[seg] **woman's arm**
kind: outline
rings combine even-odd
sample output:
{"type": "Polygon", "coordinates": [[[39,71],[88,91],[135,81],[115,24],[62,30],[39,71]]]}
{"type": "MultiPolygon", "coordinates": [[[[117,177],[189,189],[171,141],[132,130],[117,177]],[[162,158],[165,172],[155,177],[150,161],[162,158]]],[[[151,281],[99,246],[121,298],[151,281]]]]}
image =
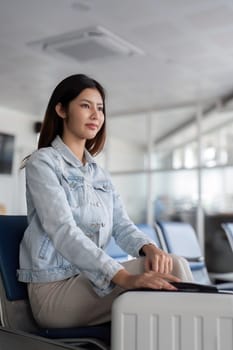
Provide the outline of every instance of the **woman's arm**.
{"type": "Polygon", "coordinates": [[[120,197],[116,192],[113,186],[113,196],[114,204],[113,209],[113,234],[115,238],[117,243],[123,250],[127,251],[130,255],[135,256],[140,256],[142,251],[145,256],[145,271],[153,271],[163,273],[171,273],[173,266],[173,264],[171,256],[157,247],[156,246],[155,242],[137,228],[128,216],[120,197]]]}
{"type": "Polygon", "coordinates": [[[148,244],[152,244],[156,246],[155,242],[148,236],[138,229],[136,225],[132,221],[129,217],[126,210],[124,205],[119,195],[115,190],[112,184],[113,192],[113,228],[112,233],[115,239],[117,244],[125,251],[132,256],[136,257],[140,256],[140,250],[143,246],[148,244]]]}

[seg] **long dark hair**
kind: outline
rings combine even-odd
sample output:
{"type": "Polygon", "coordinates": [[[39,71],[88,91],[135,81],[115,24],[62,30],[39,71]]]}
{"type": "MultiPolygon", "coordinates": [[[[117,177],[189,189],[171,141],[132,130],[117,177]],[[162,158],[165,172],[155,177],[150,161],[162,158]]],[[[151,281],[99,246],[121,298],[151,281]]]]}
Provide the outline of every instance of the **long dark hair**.
{"type": "MultiPolygon", "coordinates": [[[[63,80],[57,85],[52,94],[49,101],[46,111],[43,123],[41,128],[40,135],[38,143],[38,149],[50,146],[52,142],[57,135],[62,136],[63,132],[63,119],[59,117],[55,109],[56,106],[59,102],[65,110],[68,108],[70,102],[78,96],[84,89],[89,88],[94,88],[98,90],[102,98],[103,102],[103,112],[105,117],[106,113],[105,108],[105,92],[103,87],[95,80],[83,74],[77,74],[68,77],[63,80]]],[[[101,128],[97,134],[94,138],[86,141],[85,147],[92,155],[96,155],[103,149],[106,137],[106,118],[104,118],[104,122],[101,128]]]]}

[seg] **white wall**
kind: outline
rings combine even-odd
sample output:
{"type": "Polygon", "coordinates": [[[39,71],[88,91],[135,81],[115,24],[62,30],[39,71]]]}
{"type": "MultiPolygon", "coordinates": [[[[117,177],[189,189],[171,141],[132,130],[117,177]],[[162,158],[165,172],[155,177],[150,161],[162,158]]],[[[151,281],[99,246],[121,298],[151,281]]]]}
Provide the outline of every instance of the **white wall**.
{"type": "Polygon", "coordinates": [[[129,171],[136,170],[144,168],[145,158],[145,150],[139,145],[134,142],[130,141],[126,141],[115,137],[111,135],[111,129],[107,138],[108,155],[107,164],[108,170],[112,172],[117,171],[129,171]]]}
{"type": "Polygon", "coordinates": [[[36,146],[36,135],[33,131],[33,125],[34,121],[32,117],[24,114],[17,111],[0,107],[0,131],[6,133],[15,135],[15,148],[13,164],[13,171],[11,175],[0,174],[0,204],[3,204],[6,208],[6,214],[26,214],[25,188],[25,177],[24,170],[19,170],[20,163],[23,158],[34,150],[36,146]]]}
{"type": "Polygon", "coordinates": [[[132,220],[136,223],[145,222],[146,218],[146,194],[147,196],[146,187],[146,174],[114,174],[114,171],[130,171],[144,168],[145,156],[145,150],[139,145],[131,141],[126,141],[112,136],[109,131],[107,138],[107,144],[108,148],[107,153],[107,160],[106,162],[107,168],[111,173],[113,182],[118,192],[122,198],[128,213],[132,220]]]}

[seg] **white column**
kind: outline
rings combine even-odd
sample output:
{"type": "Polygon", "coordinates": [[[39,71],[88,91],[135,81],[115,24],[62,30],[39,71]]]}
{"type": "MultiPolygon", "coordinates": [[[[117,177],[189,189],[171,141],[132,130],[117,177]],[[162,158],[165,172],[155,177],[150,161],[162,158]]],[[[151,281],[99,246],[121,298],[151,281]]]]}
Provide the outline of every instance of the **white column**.
{"type": "Polygon", "coordinates": [[[146,123],[147,129],[146,127],[147,133],[146,132],[147,144],[147,159],[148,161],[146,165],[147,177],[147,223],[151,225],[153,225],[154,217],[153,207],[152,186],[152,174],[151,170],[152,166],[152,159],[153,143],[152,122],[152,117],[151,113],[150,113],[146,115],[146,123]]]}
{"type": "Polygon", "coordinates": [[[110,161],[110,156],[109,135],[111,135],[109,126],[108,125],[107,123],[106,132],[107,135],[104,148],[104,160],[103,165],[104,169],[109,171],[110,161]]]}
{"type": "Polygon", "coordinates": [[[198,192],[197,211],[197,215],[196,219],[197,225],[197,232],[198,238],[202,252],[203,256],[204,256],[205,251],[204,246],[205,242],[204,231],[204,214],[202,200],[202,118],[203,114],[202,107],[198,105],[197,110],[196,120],[197,122],[197,132],[198,154],[198,163],[197,170],[198,192]]]}

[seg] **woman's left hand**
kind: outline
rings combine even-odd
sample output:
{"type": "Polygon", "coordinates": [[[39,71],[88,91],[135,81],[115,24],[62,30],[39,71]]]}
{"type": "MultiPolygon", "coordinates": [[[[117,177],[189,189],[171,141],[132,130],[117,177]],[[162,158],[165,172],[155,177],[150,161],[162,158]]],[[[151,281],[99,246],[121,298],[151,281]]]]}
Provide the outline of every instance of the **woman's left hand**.
{"type": "Polygon", "coordinates": [[[167,253],[156,247],[155,245],[151,244],[147,244],[142,247],[142,249],[145,254],[145,270],[146,272],[153,271],[161,273],[165,273],[168,274],[172,272],[173,268],[173,261],[171,256],[167,253]]]}

